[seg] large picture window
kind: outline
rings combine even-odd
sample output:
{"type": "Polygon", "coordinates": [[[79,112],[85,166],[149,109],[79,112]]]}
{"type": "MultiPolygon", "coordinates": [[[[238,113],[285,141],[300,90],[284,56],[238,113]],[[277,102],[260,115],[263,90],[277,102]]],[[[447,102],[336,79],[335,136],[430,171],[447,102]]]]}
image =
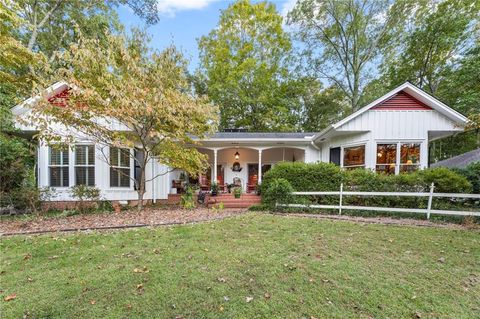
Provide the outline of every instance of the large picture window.
{"type": "Polygon", "coordinates": [[[58,148],[50,147],[49,150],[49,171],[50,187],[69,187],[69,153],[68,148],[58,148]]]}
{"type": "Polygon", "coordinates": [[[420,165],[420,143],[402,143],[400,146],[400,172],[410,172],[414,171],[418,169],[420,165]]]}
{"type": "Polygon", "coordinates": [[[365,167],[365,145],[359,145],[361,146],[349,147],[345,147],[344,150],[343,163],[343,167],[347,169],[352,169],[365,167]]]}
{"type": "Polygon", "coordinates": [[[116,148],[112,147],[110,150],[110,187],[130,187],[130,150],[122,148],[116,148]]]}
{"type": "Polygon", "coordinates": [[[80,185],[95,186],[95,151],[93,145],[76,145],[75,150],[75,184],[80,185]]]}
{"type": "Polygon", "coordinates": [[[396,142],[395,144],[377,144],[377,154],[376,171],[381,172],[387,174],[395,174],[396,170],[397,146],[396,142]]]}

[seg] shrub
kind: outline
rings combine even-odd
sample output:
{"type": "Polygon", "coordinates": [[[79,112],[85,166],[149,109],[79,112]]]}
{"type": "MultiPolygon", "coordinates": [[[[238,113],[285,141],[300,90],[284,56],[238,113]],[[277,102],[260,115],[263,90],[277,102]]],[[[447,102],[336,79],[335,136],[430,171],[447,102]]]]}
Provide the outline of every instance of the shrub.
{"type": "Polygon", "coordinates": [[[294,190],[292,186],[288,180],[283,178],[279,178],[273,180],[269,182],[269,187],[264,190],[262,198],[263,203],[271,207],[274,207],[276,203],[292,203],[292,194],[291,194],[294,190]]]}
{"type": "Polygon", "coordinates": [[[70,192],[74,198],[78,199],[78,210],[82,213],[86,212],[87,208],[85,202],[87,201],[91,203],[89,205],[93,204],[96,207],[89,207],[97,209],[97,202],[100,198],[100,189],[94,187],[83,185],[75,185],[70,188],[70,192]]]}
{"type": "Polygon", "coordinates": [[[331,163],[306,163],[296,162],[294,163],[284,162],[274,166],[273,168],[266,172],[262,182],[262,193],[269,188],[273,180],[280,178],[286,179],[291,185],[295,191],[333,191],[338,190],[343,180],[343,171],[337,166],[331,163]]]}
{"type": "Polygon", "coordinates": [[[195,208],[194,194],[193,189],[189,186],[187,186],[185,192],[186,193],[182,195],[180,199],[180,204],[183,208],[187,209],[191,209],[195,208]]]}
{"type": "Polygon", "coordinates": [[[469,164],[466,168],[460,169],[456,169],[455,171],[465,177],[472,185],[472,192],[476,194],[480,194],[480,161],[473,163],[469,164]]]}
{"type": "Polygon", "coordinates": [[[413,174],[418,174],[419,180],[423,185],[426,190],[430,187],[431,183],[435,183],[435,191],[445,193],[470,193],[472,190],[472,186],[465,176],[463,176],[447,168],[441,167],[436,168],[428,169],[418,171],[413,174]]]}

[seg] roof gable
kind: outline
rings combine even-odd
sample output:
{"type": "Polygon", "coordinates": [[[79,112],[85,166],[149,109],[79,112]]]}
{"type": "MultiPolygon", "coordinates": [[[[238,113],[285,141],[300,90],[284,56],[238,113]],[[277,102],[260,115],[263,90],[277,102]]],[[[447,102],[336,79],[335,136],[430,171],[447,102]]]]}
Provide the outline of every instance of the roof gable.
{"type": "Polygon", "coordinates": [[[388,101],[402,91],[407,94],[412,98],[422,103],[427,107],[438,112],[459,125],[460,126],[464,126],[468,121],[468,119],[460,113],[456,111],[426,92],[418,88],[409,82],[405,82],[405,83],[396,88],[374,101],[350,115],[338,122],[328,127],[313,137],[314,141],[321,138],[324,139],[332,130],[334,131],[343,125],[373,108],[380,105],[384,102],[388,101]]]}
{"type": "Polygon", "coordinates": [[[415,98],[409,94],[402,90],[385,100],[376,105],[371,108],[373,110],[432,110],[432,108],[415,98]]]}

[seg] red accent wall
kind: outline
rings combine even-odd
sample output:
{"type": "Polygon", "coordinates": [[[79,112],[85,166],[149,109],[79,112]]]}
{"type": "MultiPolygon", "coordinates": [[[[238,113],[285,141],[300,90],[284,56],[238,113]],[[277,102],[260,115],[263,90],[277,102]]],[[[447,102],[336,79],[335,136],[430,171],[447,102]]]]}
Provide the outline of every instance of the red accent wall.
{"type": "Polygon", "coordinates": [[[381,102],[377,105],[372,108],[374,110],[431,110],[431,108],[422,102],[408,94],[403,91],[401,91],[396,94],[388,99],[381,102]]]}

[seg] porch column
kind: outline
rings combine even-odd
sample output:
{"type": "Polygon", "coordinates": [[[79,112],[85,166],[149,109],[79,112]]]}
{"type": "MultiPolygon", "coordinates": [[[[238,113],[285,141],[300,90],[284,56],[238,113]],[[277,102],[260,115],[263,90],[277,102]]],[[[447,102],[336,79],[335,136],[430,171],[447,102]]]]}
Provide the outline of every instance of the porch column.
{"type": "Polygon", "coordinates": [[[217,149],[215,149],[213,150],[214,154],[214,166],[212,171],[213,173],[211,184],[212,183],[214,182],[217,183],[217,149]]]}
{"type": "Polygon", "coordinates": [[[262,149],[258,150],[258,184],[261,184],[262,180],[262,149]]]}

